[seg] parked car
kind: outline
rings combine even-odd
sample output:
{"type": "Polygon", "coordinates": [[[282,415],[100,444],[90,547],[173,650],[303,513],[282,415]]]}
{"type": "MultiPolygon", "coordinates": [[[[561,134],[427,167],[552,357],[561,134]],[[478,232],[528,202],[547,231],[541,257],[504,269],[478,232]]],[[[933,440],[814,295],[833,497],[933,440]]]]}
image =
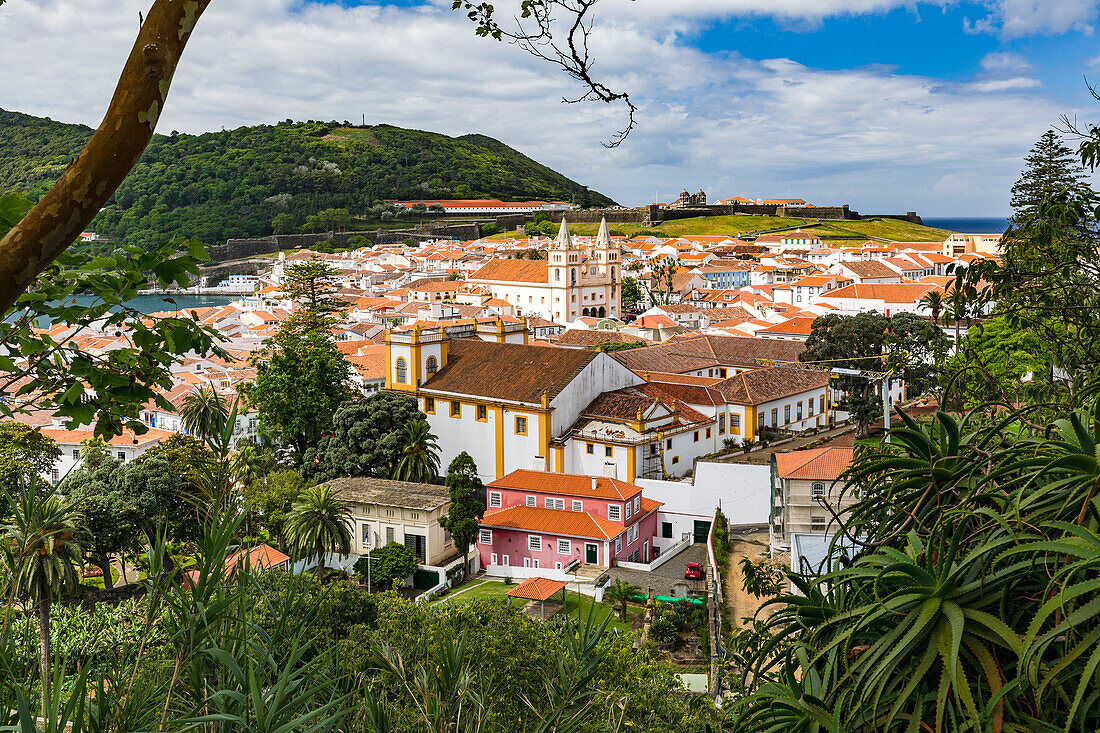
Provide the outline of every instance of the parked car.
{"type": "Polygon", "coordinates": [[[687,563],[684,573],[684,579],[701,580],[705,578],[705,572],[700,563],[694,562],[687,563]]]}

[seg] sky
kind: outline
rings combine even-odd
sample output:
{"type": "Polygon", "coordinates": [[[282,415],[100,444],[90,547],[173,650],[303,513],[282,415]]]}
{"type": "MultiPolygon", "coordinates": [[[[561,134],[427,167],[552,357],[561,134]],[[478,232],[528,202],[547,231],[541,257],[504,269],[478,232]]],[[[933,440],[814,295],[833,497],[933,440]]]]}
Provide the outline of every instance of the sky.
{"type": "MultiPolygon", "coordinates": [[[[385,123],[452,134],[485,133],[627,206],[674,199],[680,190],[705,190],[712,201],[733,196],[800,198],[819,205],[847,204],[864,214],[915,211],[927,217],[1007,215],[1010,189],[1032,144],[1065,115],[1084,123],[1100,121],[1100,105],[1089,93],[1085,78],[1100,77],[1100,0],[984,0],[977,2],[882,0],[597,0],[590,45],[596,79],[629,94],[638,107],[636,129],[616,149],[603,146],[626,121],[623,105],[561,102],[584,91],[560,70],[507,43],[477,37],[464,13],[451,11],[451,0],[214,0],[197,26],[176,75],[157,131],[197,133],[290,118],[385,123]]],[[[11,0],[0,6],[0,107],[97,127],[150,0],[11,0]]],[[[500,13],[519,6],[519,0],[495,0],[500,13]]]]}

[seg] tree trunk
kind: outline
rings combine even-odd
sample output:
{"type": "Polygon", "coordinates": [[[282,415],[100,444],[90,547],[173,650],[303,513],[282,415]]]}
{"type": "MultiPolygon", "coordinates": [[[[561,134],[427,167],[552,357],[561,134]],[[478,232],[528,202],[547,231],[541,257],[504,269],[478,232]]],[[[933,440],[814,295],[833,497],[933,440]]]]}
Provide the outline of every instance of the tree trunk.
{"type": "Polygon", "coordinates": [[[48,705],[51,695],[52,676],[50,666],[51,655],[50,640],[50,622],[49,617],[50,599],[49,590],[44,588],[39,600],[38,607],[40,640],[39,659],[42,688],[42,716],[45,721],[47,715],[48,705]]]}
{"type": "Polygon", "coordinates": [[[321,549],[318,554],[318,562],[316,571],[319,582],[324,583],[325,558],[325,553],[324,549],[321,549]]]}
{"type": "Polygon", "coordinates": [[[106,553],[101,553],[93,558],[97,567],[100,568],[103,573],[104,588],[108,590],[114,588],[114,583],[113,574],[110,561],[110,556],[106,553]]]}
{"type": "Polygon", "coordinates": [[[31,211],[0,240],[0,312],[5,312],[59,254],[66,250],[106,203],[136,163],[149,142],[164,106],[175,70],[195,24],[211,0],[155,0],[139,31],[103,121],[84,149],[31,211]]]}

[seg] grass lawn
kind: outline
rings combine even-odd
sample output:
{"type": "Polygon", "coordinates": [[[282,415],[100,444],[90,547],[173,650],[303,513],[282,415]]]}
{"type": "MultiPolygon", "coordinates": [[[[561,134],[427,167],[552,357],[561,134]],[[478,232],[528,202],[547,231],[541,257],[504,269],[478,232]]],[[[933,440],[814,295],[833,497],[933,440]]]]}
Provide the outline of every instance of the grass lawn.
{"type": "MultiPolygon", "coordinates": [[[[507,591],[516,586],[493,580],[483,580],[469,583],[441,598],[431,601],[432,604],[453,602],[460,603],[489,598],[505,599],[507,591]]],[[[610,604],[595,602],[593,598],[567,589],[567,599],[565,609],[561,612],[575,617],[579,613],[582,620],[586,620],[591,608],[595,607],[595,618],[598,623],[613,614],[610,604]]],[[[615,616],[609,624],[608,628],[624,632],[630,632],[630,623],[623,623],[615,616]]],[[[644,608],[638,604],[630,604],[630,615],[641,613],[644,608]]],[[[521,601],[517,600],[512,602],[519,607],[521,601]]]]}
{"type": "MultiPolygon", "coordinates": [[[[631,236],[642,229],[669,237],[688,235],[721,235],[734,236],[785,227],[806,227],[817,233],[826,241],[830,237],[845,238],[877,237],[897,241],[944,241],[950,232],[904,221],[887,219],[873,219],[857,221],[795,219],[766,216],[729,215],[731,216],[697,217],[664,222],[653,226],[631,223],[618,223],[608,224],[611,231],[631,236]]],[[[573,233],[588,236],[596,235],[599,223],[576,223],[568,225],[573,233]]],[[[512,231],[492,238],[516,237],[516,232],[512,231]]]]}

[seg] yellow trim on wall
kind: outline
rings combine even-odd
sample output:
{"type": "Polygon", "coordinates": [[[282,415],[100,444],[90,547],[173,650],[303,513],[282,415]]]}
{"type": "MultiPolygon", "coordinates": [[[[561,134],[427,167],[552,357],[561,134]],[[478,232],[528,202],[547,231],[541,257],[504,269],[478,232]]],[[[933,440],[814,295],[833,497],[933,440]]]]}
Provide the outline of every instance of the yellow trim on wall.
{"type": "Polygon", "coordinates": [[[528,415],[514,415],[514,435],[527,435],[530,428],[528,415]],[[523,420],[523,431],[520,430],[520,420],[523,420]]]}
{"type": "Polygon", "coordinates": [[[495,447],[496,469],[496,478],[500,478],[504,476],[504,408],[499,406],[495,408],[495,447]]]}
{"type": "Polygon", "coordinates": [[[632,446],[627,446],[627,464],[628,468],[627,479],[627,483],[633,483],[636,478],[636,446],[630,445],[632,446]]]}
{"type": "Polygon", "coordinates": [[[747,409],[746,424],[744,428],[745,439],[752,440],[756,437],[755,433],[757,422],[756,410],[755,406],[748,406],[747,409]]]}
{"type": "Polygon", "coordinates": [[[555,458],[554,459],[554,465],[552,470],[557,473],[564,473],[565,454],[565,450],[564,446],[555,446],[553,449],[555,458]]]}

